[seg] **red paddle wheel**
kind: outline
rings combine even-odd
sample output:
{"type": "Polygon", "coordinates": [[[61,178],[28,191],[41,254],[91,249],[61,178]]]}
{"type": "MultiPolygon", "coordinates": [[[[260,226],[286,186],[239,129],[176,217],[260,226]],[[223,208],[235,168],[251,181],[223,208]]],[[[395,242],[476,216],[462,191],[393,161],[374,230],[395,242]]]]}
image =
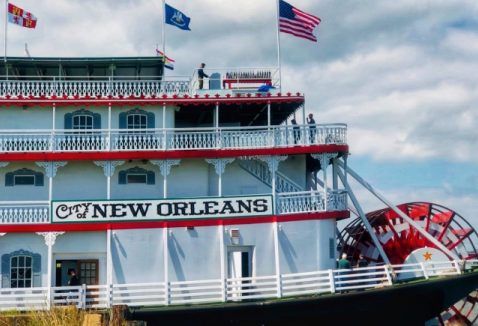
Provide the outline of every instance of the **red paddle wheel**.
{"type": "MultiPolygon", "coordinates": [[[[398,208],[417,223],[427,232],[463,260],[478,258],[478,235],[474,228],[461,216],[448,208],[435,204],[423,202],[400,204],[398,208]]],[[[385,252],[392,264],[399,264],[404,263],[406,259],[414,250],[425,247],[430,247],[438,249],[433,243],[425,238],[405,220],[391,209],[389,208],[368,213],[366,216],[379,240],[385,252]]],[[[370,261],[380,263],[382,259],[370,236],[359,217],[345,227],[340,233],[340,250],[356,260],[361,252],[370,261]]],[[[473,325],[478,322],[478,295],[475,290],[468,297],[463,299],[438,316],[438,321],[442,324],[456,322],[466,325],[473,325]]]]}

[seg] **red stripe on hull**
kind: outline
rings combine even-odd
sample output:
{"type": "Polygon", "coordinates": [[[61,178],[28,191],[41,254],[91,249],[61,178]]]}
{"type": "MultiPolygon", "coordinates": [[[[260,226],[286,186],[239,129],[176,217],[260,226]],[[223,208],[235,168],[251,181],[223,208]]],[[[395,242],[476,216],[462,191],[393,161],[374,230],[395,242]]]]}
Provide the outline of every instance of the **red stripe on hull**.
{"type": "Polygon", "coordinates": [[[306,146],[298,146],[283,148],[242,149],[235,149],[227,150],[223,149],[217,150],[213,149],[205,150],[186,150],[164,151],[160,150],[154,151],[137,151],[119,152],[115,151],[105,152],[60,152],[50,153],[46,152],[14,153],[0,153],[0,161],[60,161],[64,160],[68,161],[81,160],[117,160],[140,159],[170,159],[193,158],[226,157],[252,156],[261,155],[286,155],[316,153],[330,153],[335,152],[344,153],[348,153],[348,145],[310,145],[306,146]]]}
{"type": "Polygon", "coordinates": [[[0,225],[0,232],[10,233],[31,232],[41,232],[64,231],[72,232],[91,231],[99,231],[111,229],[115,229],[119,230],[124,229],[162,228],[167,227],[172,228],[192,226],[197,227],[224,225],[259,224],[263,223],[284,222],[316,220],[334,219],[338,220],[345,219],[350,217],[350,211],[337,211],[331,212],[283,215],[277,216],[238,218],[218,219],[196,220],[165,221],[143,222],[126,222],[75,224],[47,224],[25,225],[0,225]]]}

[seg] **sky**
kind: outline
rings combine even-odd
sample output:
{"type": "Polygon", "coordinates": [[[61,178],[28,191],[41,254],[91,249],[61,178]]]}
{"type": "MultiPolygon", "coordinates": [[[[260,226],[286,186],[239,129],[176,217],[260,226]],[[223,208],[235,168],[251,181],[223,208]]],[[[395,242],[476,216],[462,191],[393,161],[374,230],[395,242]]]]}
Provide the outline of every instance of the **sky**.
{"type": "MultiPolygon", "coordinates": [[[[281,51],[282,87],[284,91],[303,92],[306,97],[306,111],[314,113],[317,123],[346,123],[351,154],[348,165],[395,204],[413,201],[429,201],[441,204],[457,211],[478,229],[478,2],[470,0],[289,0],[295,7],[320,17],[322,22],[315,32],[318,38],[317,44],[286,34],[280,34],[281,51]]],[[[8,56],[23,56],[26,42],[32,56],[154,56],[157,43],[162,45],[162,1],[156,0],[16,0],[14,4],[32,12],[38,19],[37,29],[31,30],[8,24],[8,56]]],[[[272,0],[168,0],[168,4],[182,11],[191,18],[190,32],[182,31],[170,25],[166,26],[166,54],[176,60],[176,69],[168,75],[190,75],[200,62],[205,62],[212,71],[216,67],[277,67],[276,1],[272,0]]],[[[382,204],[369,196],[363,190],[357,189],[357,194],[366,211],[382,208],[382,204]]]]}

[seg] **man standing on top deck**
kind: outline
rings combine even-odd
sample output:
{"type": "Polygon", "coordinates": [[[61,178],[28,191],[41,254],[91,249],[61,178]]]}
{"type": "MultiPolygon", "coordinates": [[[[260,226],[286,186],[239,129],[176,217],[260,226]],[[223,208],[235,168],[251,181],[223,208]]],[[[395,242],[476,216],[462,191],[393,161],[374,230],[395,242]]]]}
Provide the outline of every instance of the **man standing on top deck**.
{"type": "Polygon", "coordinates": [[[209,78],[209,76],[208,75],[204,73],[203,69],[205,68],[205,63],[201,63],[199,70],[198,68],[198,73],[199,89],[203,89],[203,79],[205,78],[209,78]]]}
{"type": "Polygon", "coordinates": [[[315,123],[316,124],[312,113],[311,113],[308,115],[307,122],[309,125],[310,138],[310,142],[311,144],[315,142],[316,127],[315,123]]]}

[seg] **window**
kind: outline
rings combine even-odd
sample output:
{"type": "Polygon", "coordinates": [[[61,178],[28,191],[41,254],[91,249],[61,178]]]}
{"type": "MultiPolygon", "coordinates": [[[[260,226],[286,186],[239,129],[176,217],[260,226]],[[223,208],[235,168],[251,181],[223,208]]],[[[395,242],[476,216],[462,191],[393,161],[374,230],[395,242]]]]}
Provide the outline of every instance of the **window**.
{"type": "Polygon", "coordinates": [[[127,129],[143,129],[147,128],[147,118],[146,114],[128,114],[127,117],[127,129]]]}
{"type": "Polygon", "coordinates": [[[3,287],[20,288],[26,288],[38,286],[41,286],[41,255],[21,249],[20,250],[6,254],[1,255],[1,267],[2,283],[3,287]]]}
{"type": "Polygon", "coordinates": [[[72,117],[72,129],[93,129],[93,117],[88,115],[77,115],[72,117]]]}
{"type": "Polygon", "coordinates": [[[145,174],[128,174],[126,175],[127,179],[126,181],[128,185],[129,184],[133,183],[146,184],[147,182],[147,175],[145,174]]]}
{"type": "Polygon", "coordinates": [[[329,258],[331,259],[335,259],[336,251],[335,238],[329,238],[329,258]]]}
{"type": "Polygon", "coordinates": [[[120,113],[119,118],[119,129],[144,129],[146,128],[151,129],[155,128],[155,117],[154,113],[144,111],[137,108],[132,110],[125,112],[120,113]]]}
{"type": "Polygon", "coordinates": [[[44,186],[44,177],[43,173],[34,171],[29,169],[24,168],[12,172],[6,173],[5,178],[5,186],[44,186]]]}
{"type": "Polygon", "coordinates": [[[101,129],[101,115],[98,113],[94,113],[90,111],[84,109],[80,109],[72,113],[65,114],[64,119],[64,128],[67,129],[84,130],[97,129],[101,129]]]}
{"type": "Polygon", "coordinates": [[[155,173],[139,167],[135,167],[127,170],[119,171],[119,184],[142,184],[155,185],[155,173]]]}
{"type": "Polygon", "coordinates": [[[14,185],[34,185],[35,183],[35,176],[33,175],[15,175],[14,178],[14,185]]]}
{"type": "Polygon", "coordinates": [[[11,257],[10,270],[10,288],[21,288],[32,287],[32,266],[33,266],[32,262],[33,258],[30,256],[24,255],[15,256],[11,257]]]}

